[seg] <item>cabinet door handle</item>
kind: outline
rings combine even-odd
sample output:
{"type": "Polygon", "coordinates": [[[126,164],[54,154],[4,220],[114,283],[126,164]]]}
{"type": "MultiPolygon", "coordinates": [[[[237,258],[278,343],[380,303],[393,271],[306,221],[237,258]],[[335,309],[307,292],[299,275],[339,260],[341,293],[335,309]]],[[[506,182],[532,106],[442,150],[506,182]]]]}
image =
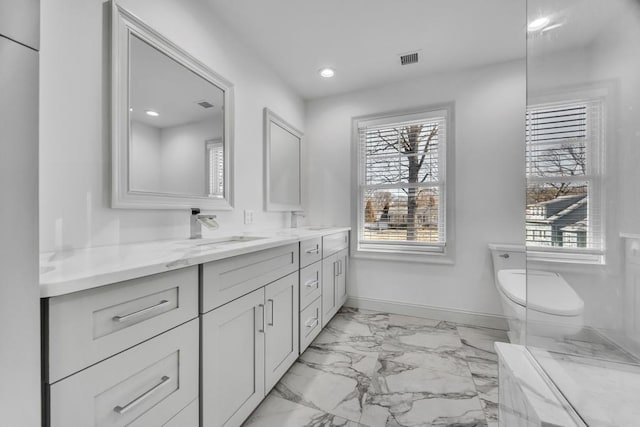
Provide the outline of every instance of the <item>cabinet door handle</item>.
{"type": "Polygon", "coordinates": [[[305,283],[305,287],[310,288],[314,287],[315,288],[317,289],[319,285],[319,281],[317,279],[313,279],[313,280],[308,281],[305,283]]]}
{"type": "Polygon", "coordinates": [[[163,376],[160,382],[147,391],[143,393],[125,405],[123,406],[116,406],[113,410],[120,415],[123,415],[129,411],[134,408],[148,398],[154,393],[164,386],[168,384],[171,380],[171,378],[167,376],[163,376]]]}
{"type": "Polygon", "coordinates": [[[157,304],[140,310],[126,315],[120,316],[115,316],[111,319],[116,322],[123,322],[139,316],[143,315],[161,308],[166,306],[171,303],[167,300],[162,300],[157,304]]]}
{"type": "Polygon", "coordinates": [[[338,268],[338,262],[336,261],[335,260],[333,264],[334,270],[334,277],[337,277],[339,275],[338,268]]]}
{"type": "Polygon", "coordinates": [[[272,299],[268,299],[267,302],[269,305],[269,302],[271,307],[270,312],[270,322],[267,323],[268,326],[273,326],[274,324],[274,300],[272,299]]]}
{"type": "Polygon", "coordinates": [[[319,252],[319,247],[317,244],[316,247],[312,249],[308,249],[304,251],[308,254],[318,254],[319,252]]]}
{"type": "Polygon", "coordinates": [[[261,313],[259,317],[260,323],[261,326],[258,328],[258,332],[260,333],[264,333],[265,325],[265,308],[264,304],[258,304],[258,307],[261,311],[261,313]]]}

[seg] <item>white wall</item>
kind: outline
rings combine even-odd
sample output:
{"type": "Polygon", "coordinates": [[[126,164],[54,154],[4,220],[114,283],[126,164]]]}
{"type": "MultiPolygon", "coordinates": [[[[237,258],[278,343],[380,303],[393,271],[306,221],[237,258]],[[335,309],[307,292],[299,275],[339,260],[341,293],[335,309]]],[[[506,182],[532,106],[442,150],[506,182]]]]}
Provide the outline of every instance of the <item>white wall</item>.
{"type": "MultiPolygon", "coordinates": [[[[109,4],[99,0],[42,1],[41,21],[42,27],[40,118],[40,251],[46,251],[187,236],[189,223],[189,211],[110,210],[110,137],[109,4]]],[[[249,228],[285,225],[285,214],[263,212],[262,108],[268,106],[299,129],[304,129],[304,102],[249,50],[238,39],[208,8],[205,2],[194,0],[120,0],[121,4],[164,35],[235,84],[235,210],[217,213],[222,231],[244,228],[241,211],[246,208],[255,210],[255,224],[249,228]]]]}
{"type": "Polygon", "coordinates": [[[347,225],[351,223],[351,117],[455,101],[455,220],[456,244],[455,265],[443,265],[352,259],[352,277],[348,292],[350,296],[385,300],[479,313],[501,314],[498,295],[494,286],[491,260],[487,244],[491,242],[524,243],[524,146],[525,64],[523,60],[475,69],[432,75],[421,79],[309,102],[307,106],[306,132],[309,152],[309,180],[308,205],[310,209],[309,223],[347,225]]]}
{"type": "Polygon", "coordinates": [[[217,128],[210,119],[198,122],[164,128],[161,132],[161,162],[160,166],[162,181],[162,189],[170,193],[202,195],[207,194],[205,173],[206,159],[206,140],[222,137],[222,130],[217,128]]]}
{"type": "Polygon", "coordinates": [[[160,191],[161,187],[160,176],[161,171],[159,167],[161,160],[160,129],[138,121],[132,121],[131,128],[130,161],[133,166],[130,169],[130,175],[131,187],[136,190],[143,191],[160,191]]]}

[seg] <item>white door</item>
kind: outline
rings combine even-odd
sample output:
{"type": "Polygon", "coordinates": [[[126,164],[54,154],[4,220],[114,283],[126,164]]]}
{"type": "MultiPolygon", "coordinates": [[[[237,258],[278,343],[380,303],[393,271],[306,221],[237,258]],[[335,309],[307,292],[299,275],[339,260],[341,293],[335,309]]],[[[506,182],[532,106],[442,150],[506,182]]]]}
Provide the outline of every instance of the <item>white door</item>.
{"type": "Polygon", "coordinates": [[[322,281],[322,327],[324,327],[331,319],[335,313],[337,304],[336,299],[336,285],[338,274],[338,270],[337,253],[328,257],[323,260],[322,281]]]}
{"type": "Polygon", "coordinates": [[[264,396],[264,327],[264,289],[262,288],[220,307],[202,316],[202,391],[201,400],[203,425],[208,427],[239,426],[259,404],[264,396]]]}
{"type": "Polygon", "coordinates": [[[265,394],[269,391],[296,360],[299,353],[299,295],[298,272],[295,272],[270,284],[265,287],[265,394]]]}

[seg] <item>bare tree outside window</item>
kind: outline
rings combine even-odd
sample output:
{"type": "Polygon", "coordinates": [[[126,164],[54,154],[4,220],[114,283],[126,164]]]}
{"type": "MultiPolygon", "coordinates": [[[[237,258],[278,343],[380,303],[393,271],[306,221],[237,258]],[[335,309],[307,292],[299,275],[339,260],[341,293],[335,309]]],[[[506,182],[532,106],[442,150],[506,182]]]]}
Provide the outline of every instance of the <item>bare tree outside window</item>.
{"type": "Polygon", "coordinates": [[[364,239],[372,241],[438,242],[443,241],[443,220],[440,200],[444,184],[441,176],[442,146],[445,141],[444,126],[445,118],[434,118],[363,129],[360,135],[364,166],[364,197],[362,201],[364,210],[364,239]]]}

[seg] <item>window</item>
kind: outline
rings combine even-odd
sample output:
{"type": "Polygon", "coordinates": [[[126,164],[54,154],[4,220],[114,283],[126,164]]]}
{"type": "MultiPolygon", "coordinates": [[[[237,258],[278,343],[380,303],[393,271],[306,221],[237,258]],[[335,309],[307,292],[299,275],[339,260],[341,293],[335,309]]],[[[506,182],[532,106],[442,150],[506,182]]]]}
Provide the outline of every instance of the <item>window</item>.
{"type": "Polygon", "coordinates": [[[218,139],[207,140],[205,144],[206,150],[206,154],[207,188],[207,193],[209,197],[220,198],[224,198],[224,151],[222,139],[218,137],[218,139]]]}
{"type": "Polygon", "coordinates": [[[600,152],[602,148],[602,101],[594,99],[532,106],[527,109],[526,137],[527,206],[526,211],[526,242],[530,249],[549,254],[572,254],[571,259],[587,261],[602,261],[604,242],[600,195],[601,179],[600,152]]]}
{"type": "Polygon", "coordinates": [[[446,165],[447,157],[449,109],[443,108],[401,115],[379,116],[354,120],[354,130],[357,141],[357,221],[358,251],[382,252],[422,253],[445,253],[447,231],[446,216],[446,165]]]}

